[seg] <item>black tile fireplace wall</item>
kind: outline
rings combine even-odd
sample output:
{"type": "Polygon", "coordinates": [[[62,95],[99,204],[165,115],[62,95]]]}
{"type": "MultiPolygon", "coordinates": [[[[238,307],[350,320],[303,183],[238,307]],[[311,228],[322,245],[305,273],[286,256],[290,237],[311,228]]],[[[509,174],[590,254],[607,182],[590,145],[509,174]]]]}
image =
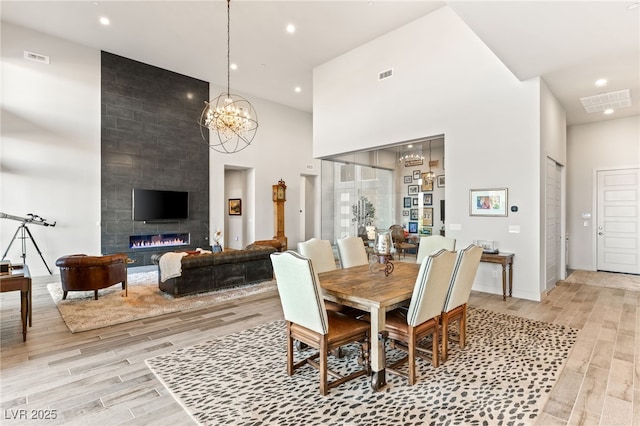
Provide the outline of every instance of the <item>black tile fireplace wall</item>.
{"type": "Polygon", "coordinates": [[[101,248],[103,254],[125,253],[136,262],[134,266],[151,265],[151,255],[155,253],[209,247],[208,235],[209,199],[209,148],[202,139],[197,121],[209,93],[209,83],[102,51],[101,58],[101,248]],[[147,223],[132,220],[132,190],[138,188],[183,191],[189,191],[189,219],[175,222],[147,223]],[[130,236],[164,233],[189,233],[190,246],[130,249],[130,236]]]}

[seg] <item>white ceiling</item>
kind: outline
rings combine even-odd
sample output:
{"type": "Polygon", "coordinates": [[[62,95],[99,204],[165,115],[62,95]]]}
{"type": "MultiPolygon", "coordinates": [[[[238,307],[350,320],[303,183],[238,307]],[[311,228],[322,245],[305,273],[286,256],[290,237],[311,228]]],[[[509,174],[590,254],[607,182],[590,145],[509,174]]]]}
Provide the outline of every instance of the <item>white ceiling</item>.
{"type": "MultiPolygon", "coordinates": [[[[311,112],[312,68],[388,32],[446,5],[453,9],[519,79],[541,76],[566,110],[568,124],[579,124],[640,114],[640,8],[628,10],[626,6],[638,0],[618,1],[446,1],[332,1],[326,0],[302,1],[232,0],[231,5],[231,61],[237,63],[239,68],[231,73],[231,89],[248,97],[255,96],[311,112]],[[578,98],[623,89],[631,89],[632,107],[618,110],[612,115],[586,114],[578,98]],[[608,78],[609,84],[603,88],[594,87],[597,78],[608,78]],[[294,35],[286,33],[285,26],[294,23],[298,29],[294,35]],[[293,91],[295,85],[303,88],[299,94],[293,91]]],[[[218,0],[203,2],[179,1],[11,1],[1,0],[2,20],[214,83],[226,87],[226,2],[218,0]],[[99,16],[108,16],[112,24],[106,28],[98,23],[99,16]]]]}

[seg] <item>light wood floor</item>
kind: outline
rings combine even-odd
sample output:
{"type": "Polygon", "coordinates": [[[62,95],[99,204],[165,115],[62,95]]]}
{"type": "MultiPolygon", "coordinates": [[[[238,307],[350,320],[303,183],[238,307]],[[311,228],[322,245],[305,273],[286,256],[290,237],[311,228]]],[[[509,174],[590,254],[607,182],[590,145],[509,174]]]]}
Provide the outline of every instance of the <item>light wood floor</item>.
{"type": "MultiPolygon", "coordinates": [[[[191,419],[146,366],[145,359],[267,322],[283,318],[277,293],[262,294],[210,308],[188,311],[72,335],[67,329],[46,289],[45,283],[52,281],[51,277],[34,278],[34,301],[33,326],[29,331],[26,344],[22,342],[18,292],[0,294],[1,346],[0,418],[3,425],[26,424],[129,425],[178,425],[193,424],[191,419]],[[46,410],[55,410],[56,420],[12,420],[14,416],[46,414],[46,410]]],[[[501,296],[474,292],[471,298],[472,305],[495,311],[508,313],[537,320],[562,324],[580,329],[579,338],[537,423],[541,425],[640,425],[640,292],[573,284],[560,283],[542,303],[512,298],[503,303],[501,296]]]]}

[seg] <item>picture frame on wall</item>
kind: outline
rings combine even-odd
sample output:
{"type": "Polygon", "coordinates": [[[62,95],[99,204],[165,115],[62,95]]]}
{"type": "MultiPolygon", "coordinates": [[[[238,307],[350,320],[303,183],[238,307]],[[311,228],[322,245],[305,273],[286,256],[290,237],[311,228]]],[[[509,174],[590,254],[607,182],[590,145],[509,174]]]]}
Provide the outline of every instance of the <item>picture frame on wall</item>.
{"type": "Polygon", "coordinates": [[[419,218],[419,216],[418,209],[411,209],[410,212],[410,220],[418,220],[419,218]]]}
{"type": "Polygon", "coordinates": [[[416,197],[412,198],[412,206],[417,206],[419,205],[418,200],[418,199],[419,198],[416,197]]]}
{"type": "Polygon", "coordinates": [[[412,199],[411,197],[403,197],[403,207],[405,208],[409,208],[411,207],[412,199]]]}
{"type": "Polygon", "coordinates": [[[508,203],[508,188],[496,188],[494,189],[471,189],[469,193],[469,212],[470,216],[508,216],[508,211],[507,207],[508,203]]]}
{"type": "Polygon", "coordinates": [[[432,228],[430,227],[425,227],[423,226],[420,231],[421,234],[424,235],[432,235],[432,228]]]}
{"type": "Polygon", "coordinates": [[[445,175],[440,175],[436,177],[437,182],[437,186],[440,188],[444,188],[445,186],[445,175]]]}
{"type": "Polygon", "coordinates": [[[418,222],[409,222],[408,225],[408,232],[414,234],[418,232],[418,222]]]}
{"type": "Polygon", "coordinates": [[[426,208],[424,209],[423,210],[423,221],[422,225],[425,226],[433,226],[433,208],[426,208]]]}
{"type": "Polygon", "coordinates": [[[413,173],[413,180],[419,180],[421,177],[421,171],[419,170],[414,170],[413,173]]]}
{"type": "Polygon", "coordinates": [[[228,214],[231,215],[242,215],[241,199],[229,199],[228,202],[228,214]]]}
{"type": "Polygon", "coordinates": [[[405,209],[402,211],[402,215],[404,216],[407,216],[407,218],[410,214],[409,210],[405,209]]]}
{"type": "Polygon", "coordinates": [[[431,191],[433,190],[433,181],[429,181],[426,176],[426,173],[423,173],[422,176],[422,183],[421,190],[422,192],[431,191]]]}
{"type": "Polygon", "coordinates": [[[408,185],[408,195],[418,195],[419,191],[419,185],[408,185]]]}
{"type": "Polygon", "coordinates": [[[433,194],[431,193],[424,193],[423,196],[423,206],[431,206],[433,203],[433,194]]]}
{"type": "Polygon", "coordinates": [[[404,182],[405,184],[409,184],[412,183],[413,179],[412,176],[408,175],[410,176],[404,176],[404,182]]]}

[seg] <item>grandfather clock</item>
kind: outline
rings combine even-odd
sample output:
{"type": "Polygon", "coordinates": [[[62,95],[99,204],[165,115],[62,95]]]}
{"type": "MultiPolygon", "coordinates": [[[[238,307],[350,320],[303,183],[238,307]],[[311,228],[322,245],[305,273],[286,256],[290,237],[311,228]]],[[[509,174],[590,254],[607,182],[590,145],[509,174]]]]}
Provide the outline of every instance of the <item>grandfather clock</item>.
{"type": "Polygon", "coordinates": [[[274,239],[280,240],[283,244],[283,250],[287,250],[287,238],[285,235],[284,210],[284,204],[286,200],[286,184],[281,178],[277,184],[272,186],[274,207],[274,222],[275,234],[274,239]]]}

